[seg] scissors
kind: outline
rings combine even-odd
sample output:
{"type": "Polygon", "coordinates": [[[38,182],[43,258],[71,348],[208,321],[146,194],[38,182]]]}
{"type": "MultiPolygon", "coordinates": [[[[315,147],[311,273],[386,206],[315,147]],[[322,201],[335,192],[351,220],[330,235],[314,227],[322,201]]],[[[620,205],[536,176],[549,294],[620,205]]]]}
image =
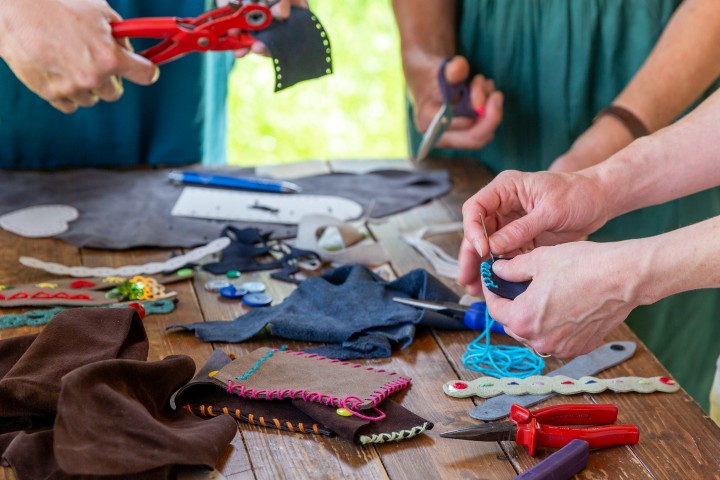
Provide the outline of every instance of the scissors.
{"type": "MultiPolygon", "coordinates": [[[[485,302],[475,302],[468,306],[457,303],[449,302],[437,302],[400,297],[395,297],[392,299],[396,302],[416,307],[435,311],[452,316],[457,313],[462,314],[465,325],[472,330],[484,330],[486,327],[486,306],[485,302]]],[[[496,321],[491,325],[490,330],[498,333],[505,334],[504,326],[496,321]]]]}
{"type": "Polygon", "coordinates": [[[232,1],[226,6],[211,10],[195,18],[157,17],[134,18],[111,23],[113,37],[119,38],[160,38],[164,40],[139,53],[158,65],[180,58],[189,53],[197,51],[204,52],[210,50],[234,50],[251,47],[255,40],[247,31],[256,31],[266,28],[272,21],[271,6],[279,0],[260,2],[232,1]]]}
{"type": "Polygon", "coordinates": [[[587,441],[590,448],[601,448],[620,445],[635,444],[639,441],[639,431],[636,425],[607,425],[617,420],[617,406],[610,404],[573,404],[553,406],[531,411],[517,404],[512,404],[510,414],[510,421],[482,424],[442,433],[440,437],[480,441],[514,441],[527,447],[530,455],[534,456],[537,447],[561,448],[576,439],[587,441]],[[574,428],[567,425],[594,425],[586,428],[574,428]]]}
{"type": "Polygon", "coordinates": [[[479,110],[473,109],[470,99],[470,91],[467,83],[453,84],[448,83],[445,74],[445,69],[451,58],[445,58],[438,69],[438,81],[443,99],[443,104],[433,118],[427,130],[423,136],[416,158],[417,161],[426,158],[435,145],[437,141],[445,131],[454,117],[466,117],[474,119],[479,118],[479,110]]]}

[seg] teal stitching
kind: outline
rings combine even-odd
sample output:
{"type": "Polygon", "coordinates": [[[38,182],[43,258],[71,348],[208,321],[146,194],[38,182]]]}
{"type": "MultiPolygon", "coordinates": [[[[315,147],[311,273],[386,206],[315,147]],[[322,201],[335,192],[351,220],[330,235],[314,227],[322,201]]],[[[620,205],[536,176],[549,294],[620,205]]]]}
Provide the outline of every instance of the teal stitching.
{"type": "Polygon", "coordinates": [[[264,362],[270,358],[276,351],[283,351],[287,349],[287,345],[283,345],[278,349],[271,349],[267,354],[257,361],[255,365],[242,376],[240,377],[236,377],[237,380],[245,380],[251,376],[260,366],[264,362]]]}
{"type": "MultiPolygon", "coordinates": [[[[15,328],[25,326],[37,326],[46,324],[59,312],[72,308],[86,308],[84,307],[53,307],[55,308],[34,310],[21,314],[8,314],[0,316],[0,329],[15,328]]],[[[175,307],[175,302],[169,298],[160,300],[137,302],[143,305],[147,315],[169,313],[173,311],[175,307]]],[[[104,308],[116,308],[123,305],[105,305],[104,308]]]]}
{"type": "Polygon", "coordinates": [[[492,272],[492,266],[488,261],[484,261],[481,265],[480,269],[481,277],[484,283],[488,287],[495,288],[499,288],[498,285],[493,282],[491,278],[492,272]]]}

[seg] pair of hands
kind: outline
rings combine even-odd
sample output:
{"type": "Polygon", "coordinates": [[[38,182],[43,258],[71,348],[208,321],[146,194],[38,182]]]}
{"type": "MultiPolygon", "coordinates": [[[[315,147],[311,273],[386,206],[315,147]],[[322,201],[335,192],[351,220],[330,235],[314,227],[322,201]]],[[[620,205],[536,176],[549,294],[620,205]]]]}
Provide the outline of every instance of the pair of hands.
{"type": "Polygon", "coordinates": [[[460,252],[460,271],[458,280],[473,295],[483,293],[492,317],[503,324],[510,335],[541,353],[568,358],[589,352],[601,343],[606,334],[625,319],[638,302],[628,261],[632,256],[633,242],[599,243],[574,241],[600,228],[608,219],[605,194],[596,181],[582,173],[525,173],[506,170],[464,204],[463,213],[465,237],[460,252]],[[487,258],[490,251],[495,255],[505,255],[513,260],[496,260],[493,271],[503,279],[514,282],[532,280],[527,290],[513,301],[496,296],[485,288],[479,274],[480,260],[487,258]],[[491,239],[488,245],[481,224],[482,215],[491,239]]]}
{"type": "MultiPolygon", "coordinates": [[[[123,20],[104,0],[54,0],[50,2],[5,2],[0,9],[0,55],[21,82],[57,109],[65,113],[72,113],[79,107],[91,107],[101,100],[108,102],[117,101],[123,94],[122,79],[141,85],[150,85],[156,82],[160,72],[158,67],[142,56],[134,53],[128,39],[114,39],[109,23],[123,20]]],[[[287,18],[293,5],[308,7],[306,0],[281,0],[273,8],[273,15],[280,19],[287,18]]],[[[262,44],[250,49],[261,53],[268,52],[262,44]]],[[[236,56],[243,56],[250,51],[239,51],[236,56]]],[[[227,0],[220,0],[219,5],[228,4],[227,0]]]]}

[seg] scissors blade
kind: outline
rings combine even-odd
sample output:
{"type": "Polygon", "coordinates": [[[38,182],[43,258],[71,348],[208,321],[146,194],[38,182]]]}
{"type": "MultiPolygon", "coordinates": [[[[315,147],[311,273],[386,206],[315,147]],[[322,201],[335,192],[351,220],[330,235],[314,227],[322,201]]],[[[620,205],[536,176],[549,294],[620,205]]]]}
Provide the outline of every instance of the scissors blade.
{"type": "Polygon", "coordinates": [[[442,437],[478,441],[513,441],[516,439],[517,425],[513,422],[498,422],[494,423],[489,423],[480,425],[476,425],[442,433],[439,435],[442,437]]]}
{"type": "Polygon", "coordinates": [[[459,312],[467,312],[471,307],[451,302],[438,302],[400,297],[394,297],[393,301],[403,304],[426,309],[436,311],[449,310],[459,312]]]}
{"type": "Polygon", "coordinates": [[[416,156],[416,160],[420,161],[427,157],[439,138],[440,138],[447,128],[452,118],[452,107],[446,103],[437,112],[424,135],[416,156]]]}

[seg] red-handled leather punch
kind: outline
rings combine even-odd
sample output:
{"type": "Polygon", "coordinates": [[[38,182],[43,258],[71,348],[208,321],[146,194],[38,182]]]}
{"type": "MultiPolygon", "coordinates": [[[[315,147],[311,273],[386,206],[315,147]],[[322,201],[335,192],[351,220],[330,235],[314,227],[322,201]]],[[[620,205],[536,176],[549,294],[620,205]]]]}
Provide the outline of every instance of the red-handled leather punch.
{"type": "Polygon", "coordinates": [[[164,40],[139,53],[156,64],[160,64],[174,60],[192,52],[204,52],[210,50],[235,50],[250,47],[256,40],[247,32],[262,30],[272,23],[272,16],[268,2],[231,2],[229,5],[209,11],[195,18],[157,17],[134,18],[111,23],[113,37],[119,38],[160,38],[164,40]]]}
{"type": "Polygon", "coordinates": [[[510,422],[488,423],[442,433],[440,437],[482,441],[514,441],[527,447],[530,455],[534,456],[537,447],[561,448],[576,438],[588,442],[591,449],[630,444],[636,444],[639,440],[639,429],[633,425],[607,425],[616,421],[618,409],[615,405],[572,404],[547,407],[532,412],[521,406],[515,404],[511,407],[510,422]],[[602,425],[582,428],[568,427],[568,425],[602,425]]]}

